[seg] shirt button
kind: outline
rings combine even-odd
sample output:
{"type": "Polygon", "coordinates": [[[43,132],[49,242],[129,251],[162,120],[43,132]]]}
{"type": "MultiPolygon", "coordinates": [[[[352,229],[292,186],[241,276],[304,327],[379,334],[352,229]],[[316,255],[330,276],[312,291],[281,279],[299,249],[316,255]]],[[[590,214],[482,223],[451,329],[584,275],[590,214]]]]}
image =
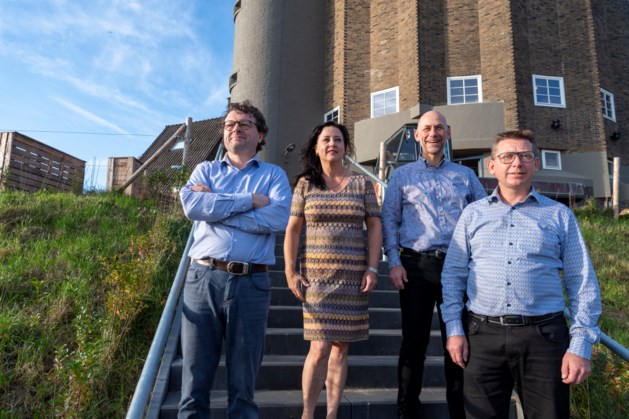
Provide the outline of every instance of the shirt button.
{"type": "Polygon", "coordinates": [[[512,241],[511,243],[510,241],[509,245],[513,245],[512,241]]]}
{"type": "Polygon", "coordinates": [[[511,282],[508,282],[507,285],[511,285],[511,282]]]}
{"type": "Polygon", "coordinates": [[[513,223],[512,225],[511,223],[510,227],[514,227],[513,223]]]}
{"type": "Polygon", "coordinates": [[[506,262],[509,264],[511,264],[511,261],[506,262]]]}
{"type": "Polygon", "coordinates": [[[507,304],[507,307],[510,307],[511,305],[512,304],[507,304]]]}

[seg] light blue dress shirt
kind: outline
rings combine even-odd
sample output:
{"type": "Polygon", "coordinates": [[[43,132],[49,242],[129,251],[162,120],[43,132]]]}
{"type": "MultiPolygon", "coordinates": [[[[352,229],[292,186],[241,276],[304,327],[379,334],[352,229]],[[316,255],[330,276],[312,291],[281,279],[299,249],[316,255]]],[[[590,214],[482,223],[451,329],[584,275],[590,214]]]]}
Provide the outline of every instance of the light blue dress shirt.
{"type": "Polygon", "coordinates": [[[416,162],[404,165],[395,170],[387,186],[381,213],[384,238],[384,249],[389,261],[389,268],[401,265],[399,253],[400,247],[410,248],[419,252],[435,250],[446,252],[455,226],[463,209],[470,203],[487,196],[482,185],[472,170],[459,164],[444,161],[438,166],[432,166],[421,156],[416,162]]]}
{"type": "Polygon", "coordinates": [[[277,166],[260,161],[256,154],[242,170],[234,167],[226,156],[220,161],[202,162],[194,169],[188,182],[179,192],[185,215],[194,222],[194,241],[188,256],[197,259],[210,257],[225,261],[233,261],[264,264],[275,264],[275,233],[284,231],[288,221],[292,196],[290,186],[285,172],[277,166]],[[252,193],[267,195],[271,205],[253,210],[252,193]],[[208,185],[212,192],[194,192],[188,188],[197,183],[208,185]]]}
{"type": "Polygon", "coordinates": [[[468,296],[467,309],[478,314],[491,316],[516,315],[535,316],[564,311],[564,287],[568,297],[571,316],[570,332],[571,340],[568,352],[590,359],[592,345],[598,341],[600,331],[596,325],[601,309],[599,285],[575,216],[566,206],[539,194],[533,189],[525,200],[512,206],[503,202],[495,189],[491,196],[468,206],[463,212],[454,232],[442,273],[443,298],[442,313],[448,336],[464,336],[461,318],[465,291],[468,296]]]}

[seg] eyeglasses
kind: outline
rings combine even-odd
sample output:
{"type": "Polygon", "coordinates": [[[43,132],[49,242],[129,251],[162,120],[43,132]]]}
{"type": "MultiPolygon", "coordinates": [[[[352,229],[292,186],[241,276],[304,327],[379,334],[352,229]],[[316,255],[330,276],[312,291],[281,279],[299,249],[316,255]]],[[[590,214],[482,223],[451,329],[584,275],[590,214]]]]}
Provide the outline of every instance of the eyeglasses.
{"type": "Polygon", "coordinates": [[[520,158],[521,161],[527,163],[531,162],[535,159],[536,155],[533,151],[527,151],[523,152],[508,152],[502,153],[496,156],[502,164],[508,164],[512,163],[515,159],[516,155],[520,158]]]}
{"type": "Polygon", "coordinates": [[[243,120],[235,121],[231,120],[225,121],[222,124],[223,128],[228,131],[230,131],[234,130],[237,124],[240,128],[246,130],[257,124],[253,121],[245,119],[244,119],[243,120]]]}

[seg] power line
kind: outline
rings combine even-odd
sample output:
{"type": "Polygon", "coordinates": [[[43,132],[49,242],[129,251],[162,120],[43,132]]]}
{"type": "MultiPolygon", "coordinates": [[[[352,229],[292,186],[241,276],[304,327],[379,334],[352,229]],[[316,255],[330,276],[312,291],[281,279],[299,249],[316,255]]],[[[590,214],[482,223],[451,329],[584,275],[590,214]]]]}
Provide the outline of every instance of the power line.
{"type": "Polygon", "coordinates": [[[0,129],[0,131],[13,131],[27,133],[27,132],[48,133],[70,134],[89,135],[97,135],[120,136],[140,136],[153,137],[157,137],[157,135],[151,134],[136,134],[126,133],[128,134],[122,133],[109,133],[87,132],[60,131],[44,130],[8,130],[0,129]]]}

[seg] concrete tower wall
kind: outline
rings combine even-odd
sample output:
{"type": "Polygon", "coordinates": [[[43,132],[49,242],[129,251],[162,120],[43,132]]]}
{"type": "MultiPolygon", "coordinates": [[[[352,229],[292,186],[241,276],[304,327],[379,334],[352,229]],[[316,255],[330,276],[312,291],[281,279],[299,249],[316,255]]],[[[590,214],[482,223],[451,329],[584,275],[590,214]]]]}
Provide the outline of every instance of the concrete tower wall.
{"type": "Polygon", "coordinates": [[[240,0],[235,2],[234,13],[235,24],[233,69],[230,84],[231,101],[236,102],[248,99],[264,113],[270,129],[266,144],[261,153],[263,160],[282,166],[291,179],[299,170],[299,148],[306,140],[313,127],[323,121],[324,63],[324,36],[325,2],[306,0],[240,0]],[[295,149],[286,155],[286,147],[290,144],[296,144],[295,149]]]}

